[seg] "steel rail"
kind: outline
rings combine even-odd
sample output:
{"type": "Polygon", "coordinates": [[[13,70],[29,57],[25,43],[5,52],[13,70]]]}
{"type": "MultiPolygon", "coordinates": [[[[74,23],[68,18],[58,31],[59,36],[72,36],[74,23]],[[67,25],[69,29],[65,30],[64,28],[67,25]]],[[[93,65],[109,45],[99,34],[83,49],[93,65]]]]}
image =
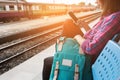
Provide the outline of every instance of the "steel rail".
{"type": "MultiPolygon", "coordinates": [[[[59,27],[48,30],[42,33],[36,34],[35,35],[28,38],[15,43],[5,46],[0,48],[0,50],[4,50],[5,49],[16,45],[24,42],[35,38],[41,36],[48,34],[52,32],[57,31],[63,28],[61,27],[63,26],[59,26],[59,27]]],[[[17,53],[14,55],[10,57],[0,61],[0,64],[4,63],[20,55],[21,55],[26,52],[32,49],[34,49],[34,48],[46,43],[47,42],[48,42],[54,39],[59,36],[61,35],[57,35],[57,36],[49,38],[49,39],[42,42],[38,44],[26,49],[27,50],[23,50],[22,52],[17,53]]],[[[87,20],[87,22],[90,22],[94,20],[92,19],[89,21],[88,19],[92,18],[90,17],[92,15],[88,16],[85,18],[83,19],[86,20],[87,20]]],[[[96,16],[98,17],[100,16],[97,16],[98,15],[100,14],[98,14],[95,16],[94,17],[96,20],[96,16]]],[[[93,19],[93,15],[92,17],[93,19]]]]}

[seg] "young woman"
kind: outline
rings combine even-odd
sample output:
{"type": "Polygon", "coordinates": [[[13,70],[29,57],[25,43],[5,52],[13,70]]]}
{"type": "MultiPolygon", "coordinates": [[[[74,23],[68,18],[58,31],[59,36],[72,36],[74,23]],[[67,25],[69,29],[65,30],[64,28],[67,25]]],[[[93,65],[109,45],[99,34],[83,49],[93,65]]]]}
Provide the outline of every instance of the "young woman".
{"type": "MultiPolygon", "coordinates": [[[[63,32],[63,36],[72,37],[72,38],[76,38],[80,45],[80,47],[81,53],[85,54],[89,56],[92,56],[93,62],[96,59],[100,52],[104,47],[105,45],[108,41],[108,40],[112,39],[112,38],[115,34],[120,33],[120,0],[97,0],[98,5],[100,6],[103,11],[102,12],[101,18],[99,22],[90,30],[83,36],[80,35],[80,32],[79,27],[76,26],[72,20],[67,20],[64,25],[63,32]]],[[[51,65],[47,66],[44,65],[43,74],[43,80],[49,80],[49,76],[52,63],[53,57],[49,57],[44,60],[44,64],[48,63],[51,65]]],[[[84,21],[78,20],[78,23],[84,26],[88,26],[84,21]]]]}

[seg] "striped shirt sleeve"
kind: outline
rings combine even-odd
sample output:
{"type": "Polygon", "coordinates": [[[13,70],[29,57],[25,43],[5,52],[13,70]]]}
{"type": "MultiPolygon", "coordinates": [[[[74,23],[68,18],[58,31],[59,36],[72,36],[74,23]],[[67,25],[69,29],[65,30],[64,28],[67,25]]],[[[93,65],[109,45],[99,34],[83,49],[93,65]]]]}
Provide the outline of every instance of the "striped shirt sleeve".
{"type": "Polygon", "coordinates": [[[118,13],[114,13],[111,15],[105,17],[101,20],[100,21],[92,30],[87,33],[86,33],[84,37],[85,37],[85,41],[82,43],[81,47],[83,51],[87,54],[91,54],[90,55],[101,53],[99,52],[104,48],[105,44],[109,41],[108,40],[112,39],[112,38],[116,33],[120,32],[120,18],[119,20],[120,16],[120,12],[118,13]]]}

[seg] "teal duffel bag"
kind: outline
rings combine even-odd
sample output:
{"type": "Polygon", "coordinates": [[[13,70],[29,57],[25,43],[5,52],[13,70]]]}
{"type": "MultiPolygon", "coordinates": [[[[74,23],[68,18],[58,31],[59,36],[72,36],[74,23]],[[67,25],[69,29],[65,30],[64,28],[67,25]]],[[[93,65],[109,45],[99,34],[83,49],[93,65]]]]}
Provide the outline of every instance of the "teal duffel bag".
{"type": "Polygon", "coordinates": [[[49,80],[83,80],[83,72],[85,61],[85,55],[79,53],[79,45],[77,41],[75,39],[71,38],[60,37],[57,41],[56,46],[56,53],[54,54],[53,65],[52,63],[52,68],[49,80]]]}

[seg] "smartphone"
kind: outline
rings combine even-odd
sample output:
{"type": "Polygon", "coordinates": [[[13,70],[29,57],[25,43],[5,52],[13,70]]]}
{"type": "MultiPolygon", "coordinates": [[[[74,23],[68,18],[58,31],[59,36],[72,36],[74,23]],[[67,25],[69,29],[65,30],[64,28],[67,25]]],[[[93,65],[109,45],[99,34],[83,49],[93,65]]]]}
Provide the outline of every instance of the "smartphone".
{"type": "Polygon", "coordinates": [[[81,29],[80,25],[78,24],[77,23],[78,19],[74,14],[74,13],[70,11],[71,12],[68,12],[69,15],[76,24],[76,27],[77,25],[80,29],[80,35],[83,36],[84,34],[81,29]]]}
{"type": "Polygon", "coordinates": [[[72,11],[68,12],[69,16],[73,19],[74,22],[77,22],[78,19],[72,11]]]}

